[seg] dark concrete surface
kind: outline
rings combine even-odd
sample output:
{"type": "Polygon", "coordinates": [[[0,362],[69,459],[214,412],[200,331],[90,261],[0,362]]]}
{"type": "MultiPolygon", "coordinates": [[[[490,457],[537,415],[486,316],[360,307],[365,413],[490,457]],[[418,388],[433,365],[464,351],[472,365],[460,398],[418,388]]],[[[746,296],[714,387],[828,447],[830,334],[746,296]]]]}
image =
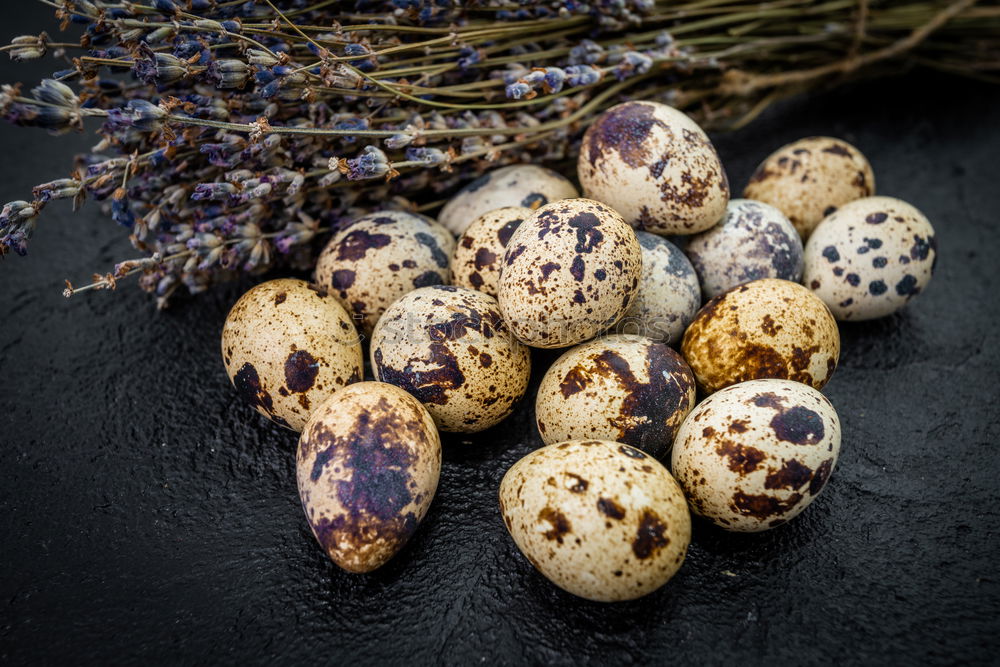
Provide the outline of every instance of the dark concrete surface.
{"type": "MultiPolygon", "coordinates": [[[[151,300],[131,285],[66,301],[60,293],[64,277],[78,281],[132,254],[121,230],[90,204],[77,216],[58,204],[46,211],[27,258],[7,257],[0,269],[0,664],[430,663],[828,663],[995,663],[1000,645],[998,403],[1000,300],[996,292],[1000,251],[1000,88],[915,72],[783,104],[743,131],[716,139],[733,184],[741,188],[758,161],[783,142],[813,134],[839,135],[863,149],[874,166],[879,192],[914,202],[936,226],[940,249],[938,271],[928,290],[900,314],[880,321],[842,326],[843,357],[827,392],[845,426],[841,459],[825,492],[800,519],[763,535],[729,535],[699,521],[684,568],[665,588],[640,601],[609,606],[581,601],[552,587],[521,557],[504,530],[495,501],[500,478],[510,465],[540,443],[533,429],[530,400],[503,426],[466,440],[448,436],[440,488],[429,515],[408,547],[382,570],[367,576],[347,575],[331,565],[310,534],[297,499],[294,475],[294,434],[271,425],[238,399],[223,373],[217,342],[227,309],[249,283],[231,286],[157,313],[151,300]]],[[[50,137],[39,131],[0,128],[0,200],[25,198],[33,184],[64,175],[88,136],[50,137]]],[[[0,41],[37,29],[46,8],[27,5],[5,18],[0,41]]],[[[0,80],[37,81],[53,64],[2,64],[0,80]]]]}

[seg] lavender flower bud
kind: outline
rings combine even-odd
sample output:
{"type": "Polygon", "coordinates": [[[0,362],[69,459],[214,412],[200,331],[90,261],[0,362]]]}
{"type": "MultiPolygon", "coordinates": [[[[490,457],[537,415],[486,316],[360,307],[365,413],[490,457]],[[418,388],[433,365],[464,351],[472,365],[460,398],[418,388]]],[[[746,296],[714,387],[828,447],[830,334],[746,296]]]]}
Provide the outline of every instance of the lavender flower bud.
{"type": "Polygon", "coordinates": [[[529,99],[534,96],[534,92],[528,84],[522,81],[519,81],[506,86],[505,91],[507,98],[516,100],[523,99],[529,99]]]}
{"type": "Polygon", "coordinates": [[[567,83],[572,87],[591,85],[600,81],[603,75],[599,69],[590,65],[575,65],[564,68],[567,76],[567,83]]]}
{"type": "Polygon", "coordinates": [[[208,75],[211,80],[213,80],[218,88],[226,89],[235,88],[243,88],[247,82],[251,73],[250,67],[245,61],[234,59],[223,59],[212,62],[209,67],[208,75]]]}
{"type": "Polygon", "coordinates": [[[377,147],[370,145],[364,148],[362,152],[357,158],[345,160],[346,174],[349,180],[361,180],[378,177],[387,174],[391,168],[389,160],[385,153],[377,147]]]}
{"type": "Polygon", "coordinates": [[[17,48],[9,50],[9,54],[12,60],[19,61],[31,60],[43,57],[46,53],[48,36],[44,32],[37,36],[33,35],[25,35],[16,37],[12,39],[11,44],[17,48]]]}
{"type": "Polygon", "coordinates": [[[211,200],[225,200],[230,196],[236,194],[239,190],[235,185],[228,183],[203,183],[197,185],[194,192],[191,196],[191,199],[196,201],[211,200]]]}

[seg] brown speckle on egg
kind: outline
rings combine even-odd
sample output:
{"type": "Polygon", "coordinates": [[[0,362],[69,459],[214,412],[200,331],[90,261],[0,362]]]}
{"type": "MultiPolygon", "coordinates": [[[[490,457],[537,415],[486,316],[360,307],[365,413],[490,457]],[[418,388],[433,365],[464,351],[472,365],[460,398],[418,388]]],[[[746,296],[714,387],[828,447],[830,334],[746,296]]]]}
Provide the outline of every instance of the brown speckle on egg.
{"type": "Polygon", "coordinates": [[[476,289],[496,298],[501,266],[506,246],[513,234],[523,221],[533,213],[532,209],[521,207],[507,207],[487,212],[475,220],[465,231],[457,243],[451,260],[452,280],[454,285],[476,289]]]}

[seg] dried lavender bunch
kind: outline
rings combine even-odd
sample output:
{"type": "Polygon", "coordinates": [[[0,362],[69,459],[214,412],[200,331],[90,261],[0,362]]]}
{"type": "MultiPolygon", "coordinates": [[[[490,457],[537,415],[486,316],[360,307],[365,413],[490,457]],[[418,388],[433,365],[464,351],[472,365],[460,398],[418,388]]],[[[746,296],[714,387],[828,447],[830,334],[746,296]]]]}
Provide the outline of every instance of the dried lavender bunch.
{"type": "Polygon", "coordinates": [[[276,266],[310,267],[319,238],[344,220],[373,208],[432,210],[444,195],[493,166],[512,162],[557,163],[573,158],[584,127],[605,108],[623,99],[657,99],[687,110],[710,128],[746,123],[776,98],[877,66],[917,63],[985,78],[1000,63],[1000,7],[994,2],[852,2],[701,0],[681,4],[643,0],[577,2],[484,0],[468,3],[428,0],[358,1],[351,12],[332,0],[239,1],[207,0],[65,0],[55,10],[64,27],[82,26],[80,42],[55,42],[46,34],[19,36],[5,50],[17,61],[55,55],[67,65],[26,93],[16,84],[0,90],[0,111],[9,122],[56,132],[80,131],[95,122],[100,140],[89,154],[79,156],[70,176],[36,186],[32,199],[7,203],[0,212],[0,251],[24,254],[42,208],[55,199],[102,201],[142,255],[76,289],[67,282],[66,295],[89,289],[114,288],[119,279],[138,273],[140,286],[164,304],[180,287],[194,294],[241,272],[261,272],[276,266]]]}

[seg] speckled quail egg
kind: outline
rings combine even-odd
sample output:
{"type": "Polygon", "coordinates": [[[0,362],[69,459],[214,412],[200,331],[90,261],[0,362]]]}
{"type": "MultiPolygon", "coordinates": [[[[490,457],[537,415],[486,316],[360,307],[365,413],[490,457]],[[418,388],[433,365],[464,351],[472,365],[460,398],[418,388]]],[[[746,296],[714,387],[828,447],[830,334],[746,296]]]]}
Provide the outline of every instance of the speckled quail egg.
{"type": "Polygon", "coordinates": [[[803,247],[798,232],[781,211],[765,203],[744,199],[734,199],[729,202],[725,216],[716,226],[689,239],[686,248],[686,252],[698,275],[703,295],[709,299],[739,284],[763,278],[776,278],[798,282],[803,272],[803,247]]]}
{"type": "Polygon", "coordinates": [[[568,198],[575,198],[580,196],[573,184],[561,174],[541,166],[521,164],[504,167],[488,172],[463,188],[444,206],[439,215],[439,222],[456,235],[461,235],[473,221],[486,212],[503,207],[524,207],[535,210],[549,203],[568,198]]]}
{"type": "Polygon", "coordinates": [[[585,196],[605,203],[618,211],[632,226],[659,234],[691,234],[705,230],[717,223],[724,213],[729,196],[729,187],[725,171],[713,146],[704,131],[685,114],[667,105],[648,101],[631,101],[614,106],[595,120],[585,133],[578,161],[578,176],[585,196]]]}
{"type": "Polygon", "coordinates": [[[408,212],[384,211],[359,217],[337,231],[319,256],[315,271],[316,282],[332,289],[346,309],[352,313],[361,331],[369,335],[386,307],[404,294],[419,287],[450,283],[450,258],[454,248],[454,238],[445,228],[428,217],[408,212]]]}
{"type": "Polygon", "coordinates": [[[612,440],[633,446],[660,459],[670,450],[676,430],[695,404],[695,381],[691,370],[678,353],[666,345],[641,336],[613,335],[600,338],[573,348],[562,355],[546,372],[538,389],[535,414],[539,433],[546,444],[574,439],[589,438],[612,440]]]}
{"type": "Polygon", "coordinates": [[[493,426],[509,415],[526,390],[530,375],[530,351],[509,333],[494,298],[472,289],[453,286],[433,286],[412,291],[390,306],[378,323],[371,341],[372,368],[376,379],[401,387],[417,398],[428,410],[441,430],[455,432],[476,432],[493,426]]]}
{"type": "Polygon", "coordinates": [[[296,431],[301,430],[315,406],[339,389],[363,378],[363,358],[360,339],[347,312],[327,290],[296,279],[278,279],[260,284],[246,292],[230,310],[223,327],[221,343],[223,359],[229,378],[242,398],[271,420],[296,431]]]}
{"type": "Polygon", "coordinates": [[[403,547],[426,514],[437,488],[441,464],[441,443],[431,416],[417,400],[399,388],[384,383],[361,382],[338,392],[319,406],[304,428],[298,446],[296,470],[300,499],[312,532],[332,560],[344,570],[358,573],[369,572],[383,565],[403,547]]]}
{"type": "Polygon", "coordinates": [[[801,513],[823,489],[837,461],[841,439],[841,429],[837,414],[830,402],[817,390],[794,381],[767,379],[740,383],[717,392],[697,406],[680,428],[672,452],[671,467],[689,502],[692,511],[728,530],[744,532],[762,531],[784,523],[801,513]]]}
{"type": "Polygon", "coordinates": [[[538,571],[560,588],[579,597],[602,602],[629,600],[649,594],[664,585],[680,569],[690,540],[691,516],[679,485],[663,465],[635,448],[617,442],[579,440],[550,445],[526,455],[507,472],[500,485],[500,508],[505,524],[518,548],[538,571]]]}
{"type": "Polygon", "coordinates": [[[511,238],[505,253],[498,291],[500,309],[512,333],[521,341],[532,346],[546,348],[566,347],[589,339],[615,324],[629,309],[637,292],[642,269],[641,248],[634,232],[617,213],[604,204],[586,199],[567,199],[544,206],[522,223],[511,238]]]}
{"type": "Polygon", "coordinates": [[[836,322],[823,302],[801,285],[780,279],[762,279],[738,286],[710,300],[699,312],[685,334],[682,344],[682,353],[695,375],[700,389],[709,394],[729,385],[753,379],[773,378],[794,380],[820,389],[827,383],[836,368],[839,359],[840,339],[836,322]]]}
{"type": "Polygon", "coordinates": [[[679,248],[664,238],[647,232],[637,231],[636,235],[642,249],[642,262],[643,266],[639,289],[633,304],[616,327],[617,331],[642,335],[667,344],[678,344],[684,332],[701,304],[701,294],[697,276],[689,260],[679,248]]]}
{"type": "Polygon", "coordinates": [[[927,286],[931,278],[937,258],[934,229],[924,215],[909,203],[889,197],[870,197],[846,204],[819,224],[806,245],[803,283],[825,302],[838,320],[867,320],[888,315],[898,310],[927,286]]]}
{"type": "Polygon", "coordinates": [[[805,240],[823,218],[850,201],[873,195],[875,191],[874,173],[866,157],[855,147],[840,139],[822,136],[805,138],[783,146],[766,158],[756,169],[743,193],[744,197],[773,205],[786,215],[805,240]]]}
{"type": "Polygon", "coordinates": [[[504,207],[486,213],[477,218],[465,231],[459,239],[454,252],[451,263],[453,284],[479,290],[496,298],[501,265],[505,249],[513,234],[523,221],[533,213],[532,209],[521,207],[504,207]]]}

